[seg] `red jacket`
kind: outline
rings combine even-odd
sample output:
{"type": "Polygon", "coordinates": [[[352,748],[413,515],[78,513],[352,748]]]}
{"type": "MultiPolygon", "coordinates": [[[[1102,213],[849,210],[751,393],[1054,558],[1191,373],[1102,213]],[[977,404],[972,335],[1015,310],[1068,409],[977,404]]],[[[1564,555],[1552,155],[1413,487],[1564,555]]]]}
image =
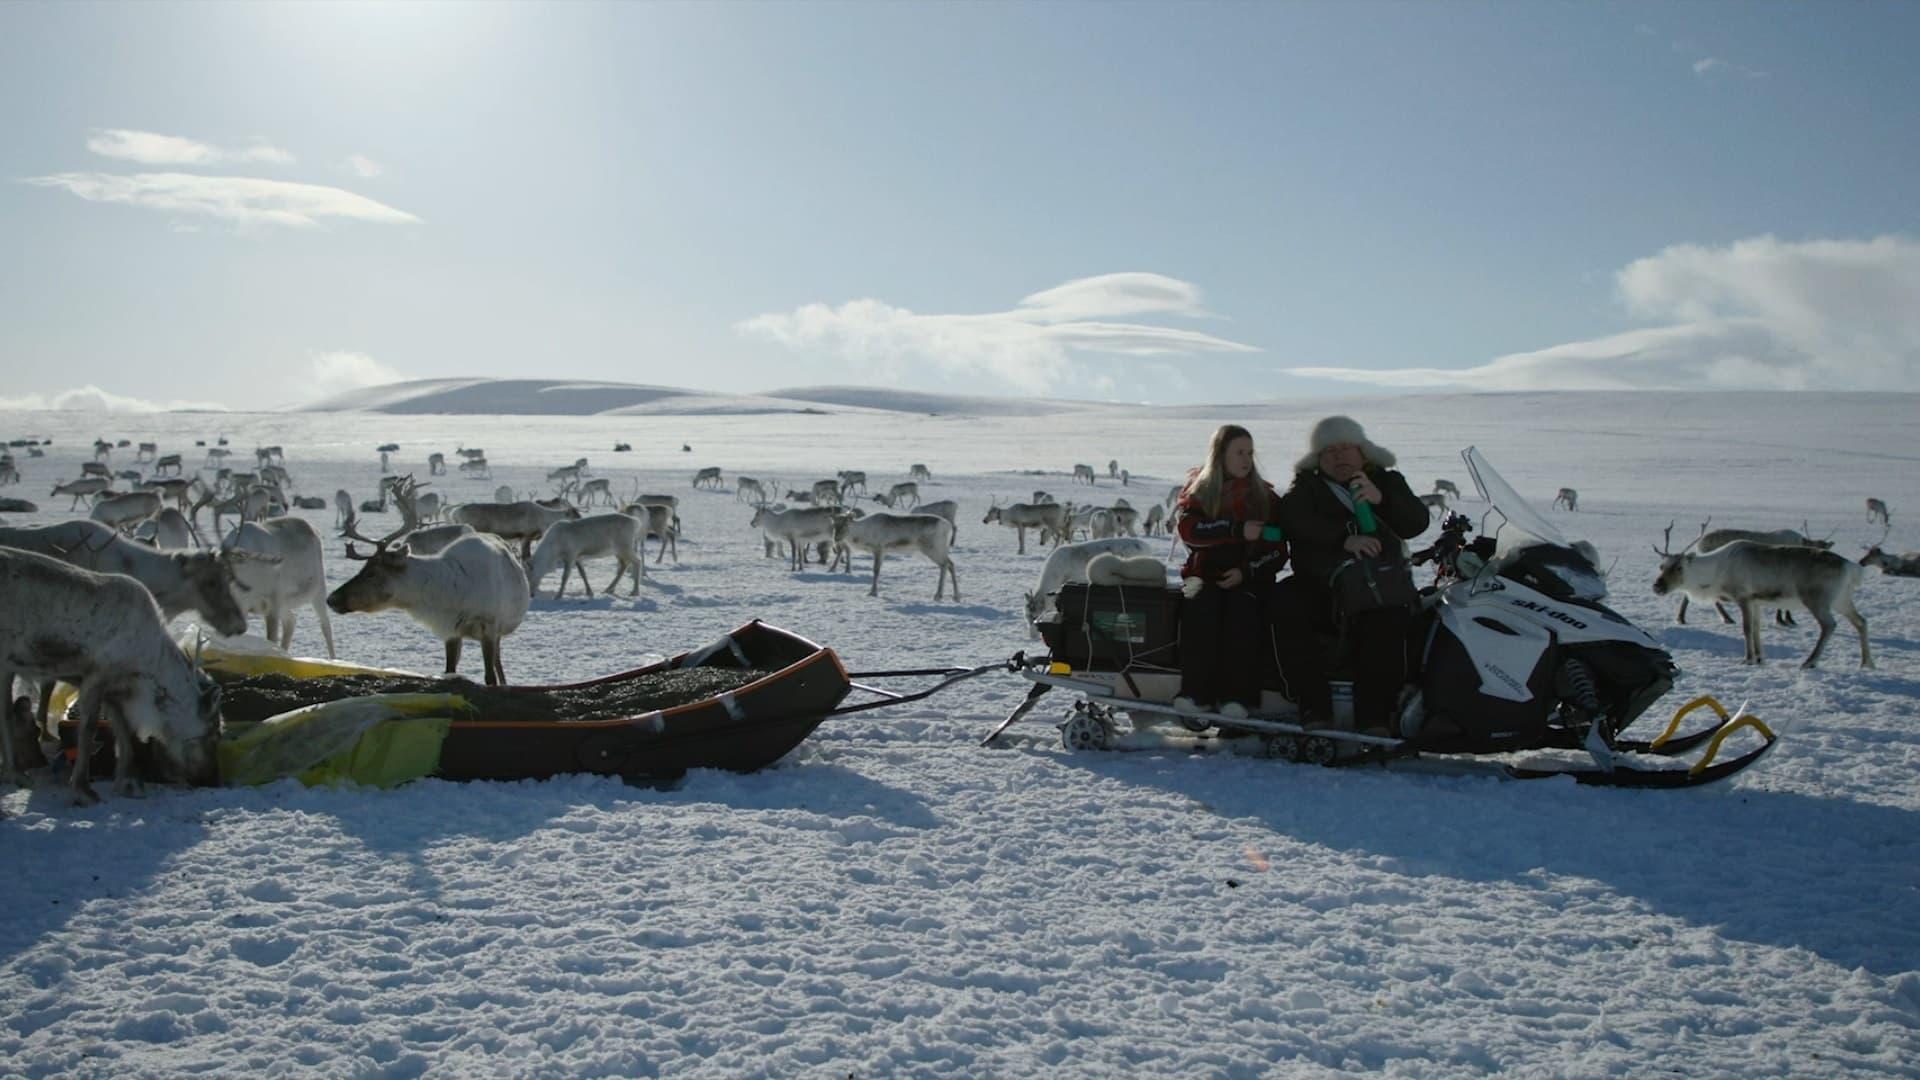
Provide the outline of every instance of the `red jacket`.
{"type": "Polygon", "coordinates": [[[1247,504],[1253,488],[1250,479],[1230,479],[1223,488],[1219,515],[1209,517],[1190,489],[1197,470],[1188,477],[1189,489],[1183,492],[1177,505],[1178,533],[1190,552],[1181,572],[1182,578],[1197,577],[1211,584],[1229,569],[1239,567],[1247,584],[1271,584],[1287,561],[1287,545],[1283,542],[1245,541],[1243,527],[1248,521],[1277,522],[1279,496],[1271,486],[1262,481],[1267,497],[1266,515],[1254,515],[1247,504]]]}

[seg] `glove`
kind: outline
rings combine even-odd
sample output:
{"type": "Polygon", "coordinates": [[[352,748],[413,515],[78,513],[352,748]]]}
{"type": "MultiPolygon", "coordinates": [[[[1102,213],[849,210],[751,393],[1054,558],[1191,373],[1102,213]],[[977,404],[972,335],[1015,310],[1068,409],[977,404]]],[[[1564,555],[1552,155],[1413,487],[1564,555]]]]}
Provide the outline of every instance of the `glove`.
{"type": "Polygon", "coordinates": [[[1181,591],[1185,598],[1191,599],[1197,596],[1202,590],[1204,586],[1203,580],[1199,578],[1183,578],[1182,582],[1181,591]]]}

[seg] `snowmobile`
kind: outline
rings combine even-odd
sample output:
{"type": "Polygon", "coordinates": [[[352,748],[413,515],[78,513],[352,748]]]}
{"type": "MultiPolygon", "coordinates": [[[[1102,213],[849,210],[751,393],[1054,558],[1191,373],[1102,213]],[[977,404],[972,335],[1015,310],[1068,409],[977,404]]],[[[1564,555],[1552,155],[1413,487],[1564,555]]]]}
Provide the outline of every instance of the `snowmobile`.
{"type": "Polygon", "coordinates": [[[1054,595],[1054,610],[1036,621],[1050,655],[1018,665],[1016,672],[1033,684],[1025,700],[982,741],[989,745],[1056,688],[1079,696],[1059,728],[1063,744],[1071,750],[1225,746],[1291,761],[1330,765],[1553,750],[1584,751],[1585,758],[1495,766],[1502,776],[1524,779],[1564,776],[1589,785],[1684,788],[1727,778],[1761,761],[1777,739],[1760,719],[1701,696],[1681,707],[1659,737],[1642,741],[1622,734],[1670,691],[1680,671],[1656,639],[1604,604],[1607,586],[1591,545],[1567,540],[1504,481],[1475,447],[1461,453],[1486,510],[1477,539],[1469,517],[1449,513],[1437,540],[1410,560],[1436,569],[1435,582],[1423,589],[1410,645],[1414,673],[1387,732],[1354,730],[1350,681],[1341,680],[1337,642],[1328,642],[1335,700],[1332,724],[1303,727],[1297,708],[1280,693],[1277,664],[1269,664],[1261,705],[1243,718],[1175,706],[1180,679],[1177,588],[1071,584],[1054,595]],[[1757,734],[1762,744],[1737,757],[1715,762],[1721,744],[1741,729],[1757,734]],[[1715,724],[1677,736],[1685,718],[1702,710],[1714,712],[1715,724]],[[1658,765],[1704,745],[1702,756],[1685,768],[1658,765]]]}

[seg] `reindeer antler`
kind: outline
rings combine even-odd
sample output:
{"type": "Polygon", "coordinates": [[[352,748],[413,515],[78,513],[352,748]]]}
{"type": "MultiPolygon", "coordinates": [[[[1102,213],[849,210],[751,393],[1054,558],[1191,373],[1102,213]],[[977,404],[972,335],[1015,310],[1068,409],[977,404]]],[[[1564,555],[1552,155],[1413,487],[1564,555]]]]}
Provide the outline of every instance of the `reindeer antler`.
{"type": "Polygon", "coordinates": [[[1670,549],[1671,532],[1676,522],[1670,519],[1669,525],[1664,529],[1662,544],[1654,548],[1656,554],[1664,558],[1675,554],[1670,549]]]}
{"type": "Polygon", "coordinates": [[[1683,554],[1690,550],[1702,540],[1706,534],[1712,518],[1710,516],[1701,523],[1699,534],[1683,548],[1680,554],[1683,554]]]}
{"type": "Polygon", "coordinates": [[[372,554],[363,556],[354,549],[351,542],[346,547],[346,557],[363,562],[384,552],[389,544],[417,527],[417,515],[413,508],[413,483],[410,475],[395,492],[396,502],[400,503],[403,519],[402,526],[378,540],[367,538],[357,530],[357,515],[350,510],[340,535],[351,540],[374,544],[376,549],[372,554]]]}

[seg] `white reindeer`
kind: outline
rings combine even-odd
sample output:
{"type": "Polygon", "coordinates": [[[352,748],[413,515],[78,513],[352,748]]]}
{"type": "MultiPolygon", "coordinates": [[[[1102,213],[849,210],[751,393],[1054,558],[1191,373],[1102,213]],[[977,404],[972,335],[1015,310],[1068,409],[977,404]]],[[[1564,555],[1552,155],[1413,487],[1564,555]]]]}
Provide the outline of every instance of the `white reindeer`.
{"type": "MultiPolygon", "coordinates": [[[[34,552],[0,549],[0,593],[13,601],[0,606],[0,689],[10,705],[14,676],[77,686],[78,751],[69,782],[78,803],[99,801],[89,782],[93,728],[104,713],[114,732],[116,790],[129,794],[136,788],[131,776],[135,741],[150,743],[165,775],[191,784],[216,782],[220,691],[172,642],[151,592],[123,576],[90,572],[34,552]]],[[[11,722],[0,724],[0,776],[19,782],[11,722]]]]}
{"type": "Polygon", "coordinates": [[[153,464],[152,475],[157,476],[163,472],[178,476],[183,472],[183,465],[181,455],[177,454],[169,454],[158,457],[153,464]]]}
{"type": "Polygon", "coordinates": [[[463,524],[441,524],[414,529],[404,535],[409,553],[424,556],[439,554],[454,542],[466,536],[477,535],[471,526],[463,524]]]}
{"type": "Polygon", "coordinates": [[[453,509],[446,515],[450,522],[470,525],[478,532],[492,535],[507,541],[519,541],[523,559],[530,559],[532,544],[557,521],[580,518],[578,510],[571,507],[554,508],[537,501],[523,501],[504,504],[467,503],[453,509]]]}
{"type": "Polygon", "coordinates": [[[820,507],[803,507],[786,510],[773,510],[764,505],[757,508],[749,526],[760,530],[765,537],[776,542],[784,541],[788,545],[790,570],[801,571],[805,564],[805,548],[812,545],[834,543],[836,513],[832,509],[820,507]]]}
{"type": "Polygon", "coordinates": [[[580,504],[583,507],[591,506],[602,499],[608,506],[616,506],[617,502],[611,491],[611,480],[603,477],[586,480],[579,488],[580,504]]]}
{"type": "Polygon", "coordinates": [[[530,589],[524,569],[508,543],[493,535],[477,534],[456,540],[437,556],[412,555],[405,544],[387,546],[405,531],[405,527],[376,542],[373,553],[361,557],[349,543],[347,557],[365,561],[358,574],[329,595],[327,605],[334,613],[371,612],[400,608],[444,643],[447,675],[456,673],[464,639],[480,641],[487,685],[505,684],[500,641],[520,626],[530,603],[530,589]]]}
{"type": "Polygon", "coordinates": [[[877,494],[870,496],[874,501],[886,506],[890,509],[916,507],[920,502],[917,482],[894,483],[885,494],[877,494]]]}
{"type": "Polygon", "coordinates": [[[133,533],[133,538],[163,551],[182,551],[191,550],[198,546],[198,538],[186,516],[173,507],[166,507],[151,518],[141,523],[133,533]]]}
{"type": "Polygon", "coordinates": [[[1869,497],[1865,501],[1868,521],[1877,521],[1882,524],[1890,527],[1890,512],[1886,503],[1881,499],[1869,497]]]}
{"type": "MultiPolygon", "coordinates": [[[[1692,545],[1701,554],[1709,553],[1739,539],[1779,546],[1799,546],[1822,550],[1831,549],[1831,540],[1811,540],[1803,532],[1787,529],[1764,531],[1737,529],[1706,530],[1707,523],[1703,521],[1701,534],[1692,545]]],[[[1689,603],[1689,598],[1683,591],[1675,620],[1684,625],[1689,603]]],[[[1776,609],[1776,622],[1782,625],[1794,625],[1791,615],[1785,608],[1776,609]]],[[[1731,624],[1733,620],[1723,607],[1716,603],[1715,608],[1725,624],[1731,624]]]]}
{"type": "Polygon", "coordinates": [[[430,475],[444,475],[446,471],[446,462],[445,455],[439,451],[429,454],[427,461],[430,475]]]}
{"type": "Polygon", "coordinates": [[[915,463],[910,466],[909,475],[910,479],[917,482],[932,482],[932,477],[930,471],[924,463],[915,463]]]}
{"type": "MultiPolygon", "coordinates": [[[[950,555],[950,546],[954,533],[954,524],[935,515],[876,513],[858,518],[846,514],[834,515],[833,541],[836,549],[845,555],[855,548],[869,552],[873,560],[873,575],[869,595],[876,596],[884,554],[889,551],[918,551],[940,568],[935,600],[943,599],[947,580],[952,579],[955,602],[960,600],[957,572],[950,555]]],[[[847,562],[850,573],[851,561],[848,556],[847,562]]]]}
{"type": "Polygon", "coordinates": [[[133,578],[150,592],[168,622],[186,612],[194,611],[211,630],[226,637],[245,633],[248,619],[234,599],[232,563],[243,557],[210,552],[162,552],[130,540],[95,522],[72,521],[54,525],[0,528],[0,545],[35,552],[96,573],[119,574],[133,578]]]}
{"type": "Polygon", "coordinates": [[[1146,536],[1153,536],[1158,534],[1165,522],[1165,509],[1161,504],[1155,503],[1148,509],[1142,524],[1142,529],[1146,536]]]}
{"type": "Polygon", "coordinates": [[[122,533],[130,532],[134,526],[152,517],[159,512],[163,504],[160,494],[146,491],[138,491],[103,496],[95,502],[89,514],[90,519],[122,533]]]}
{"type": "Polygon", "coordinates": [[[1870,547],[1860,561],[1861,567],[1872,566],[1881,568],[1883,575],[1902,577],[1920,577],[1920,553],[1910,552],[1903,554],[1885,553],[1878,545],[1870,547]]]}
{"type": "Polygon", "coordinates": [[[676,564],[678,563],[677,544],[679,529],[679,520],[672,506],[662,503],[632,502],[620,508],[620,513],[634,518],[641,526],[640,546],[644,548],[644,539],[649,536],[658,537],[660,546],[655,559],[656,565],[665,559],[670,547],[676,564]]]}
{"type": "Polygon", "coordinates": [[[1460,490],[1455,483],[1447,479],[1442,478],[1435,481],[1434,486],[1434,493],[1445,495],[1456,501],[1461,498],[1460,490]]]}
{"type": "Polygon", "coordinates": [[[77,510],[79,502],[82,498],[92,499],[111,492],[111,479],[97,477],[83,477],[83,478],[56,485],[50,493],[54,496],[68,495],[74,498],[69,510],[77,510]]]}
{"type": "Polygon", "coordinates": [[[955,525],[954,535],[949,543],[957,542],[957,524],[958,504],[953,500],[938,500],[932,502],[922,503],[915,507],[915,513],[942,517],[950,523],[955,525]]]}
{"type": "Polygon", "coordinates": [[[1001,524],[1015,529],[1017,534],[1018,554],[1024,554],[1024,534],[1027,529],[1034,528],[1040,530],[1043,543],[1050,534],[1056,544],[1067,537],[1068,523],[1067,516],[1068,506],[1055,503],[1040,504],[1016,503],[1005,507],[992,506],[982,520],[983,524],[1001,524]]]}
{"type": "Polygon", "coordinates": [[[1037,636],[1037,629],[1032,625],[1050,609],[1053,597],[1064,584],[1087,581],[1087,566],[1094,557],[1105,554],[1113,554],[1125,557],[1151,556],[1156,546],[1143,539],[1119,537],[1062,545],[1055,548],[1046,561],[1034,589],[1025,594],[1027,621],[1031,636],[1037,636]]]}
{"type": "Polygon", "coordinates": [[[140,442],[137,446],[135,462],[149,462],[155,459],[158,454],[157,442],[140,442]]]}
{"type": "Polygon", "coordinates": [[[537,595],[540,584],[556,566],[562,569],[562,578],[555,599],[563,597],[571,573],[577,570],[588,599],[593,595],[582,561],[586,557],[614,556],[619,564],[616,573],[605,589],[610,596],[623,575],[632,574],[631,595],[637,595],[640,580],[645,576],[644,557],[638,550],[643,538],[640,523],[634,517],[615,512],[556,522],[546,531],[533,553],[527,572],[530,595],[537,595]]]}
{"type": "Polygon", "coordinates": [[[736,500],[756,504],[768,501],[764,486],[758,479],[746,476],[741,476],[736,478],[736,500]]]}
{"type": "Polygon", "coordinates": [[[223,551],[245,553],[246,557],[234,561],[235,599],[248,614],[263,614],[266,637],[284,651],[290,648],[298,606],[311,605],[317,617],[329,659],[336,655],[326,603],[327,592],[320,535],[307,520],[297,517],[280,517],[262,521],[243,521],[223,540],[223,551]]]}
{"type": "Polygon", "coordinates": [[[724,482],[721,467],[703,467],[695,473],[692,484],[695,489],[706,488],[719,489],[724,482]]]}
{"type": "Polygon", "coordinates": [[[837,506],[843,504],[844,481],[823,479],[813,483],[810,493],[812,501],[816,504],[837,506]]]}
{"type": "Polygon", "coordinates": [[[1578,494],[1574,488],[1568,487],[1562,487],[1558,491],[1550,508],[1557,508],[1563,505],[1569,512],[1577,512],[1578,494]]]}
{"type": "Polygon", "coordinates": [[[335,528],[339,527],[356,516],[352,497],[346,489],[337,489],[334,498],[336,513],[335,528]]]}
{"type": "Polygon", "coordinates": [[[853,489],[857,487],[862,495],[867,494],[867,477],[865,472],[860,470],[842,470],[837,473],[840,492],[844,502],[844,497],[852,493],[853,489]]]}
{"type": "Polygon", "coordinates": [[[1092,466],[1087,464],[1074,464],[1072,480],[1076,483],[1083,481],[1090,485],[1096,485],[1096,475],[1092,466]]]}
{"type": "Polygon", "coordinates": [[[1437,492],[1430,494],[1424,494],[1417,496],[1421,503],[1431,509],[1436,510],[1444,514],[1448,506],[1448,500],[1445,494],[1437,492]]]}
{"type": "Polygon", "coordinates": [[[1806,608],[1820,626],[1818,640],[1801,667],[1814,667],[1836,624],[1832,613],[1837,609],[1855,628],[1860,640],[1862,668],[1873,668],[1865,621],[1853,604],[1853,594],[1861,579],[1862,567],[1830,552],[1803,547],[1775,546],[1740,540],[1707,554],[1660,551],[1661,566],[1653,588],[1658,596],[1681,590],[1700,600],[1733,602],[1740,606],[1746,663],[1762,664],[1760,607],[1764,600],[1792,599],[1806,608]]]}

